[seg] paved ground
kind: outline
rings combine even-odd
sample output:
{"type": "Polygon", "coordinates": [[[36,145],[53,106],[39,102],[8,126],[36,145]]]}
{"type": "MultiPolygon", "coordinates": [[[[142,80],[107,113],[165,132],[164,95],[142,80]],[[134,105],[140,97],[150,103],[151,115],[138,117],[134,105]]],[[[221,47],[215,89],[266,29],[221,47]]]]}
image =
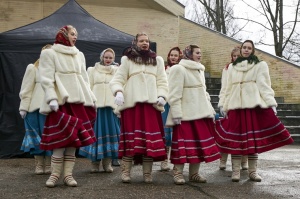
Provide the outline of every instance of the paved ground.
{"type": "MultiPolygon", "coordinates": [[[[60,179],[58,186],[54,188],[49,188],[45,187],[45,183],[49,176],[47,175],[34,175],[34,160],[30,158],[0,159],[0,198],[3,199],[33,198],[40,199],[62,198],[66,199],[73,198],[86,198],[90,199],[99,198],[108,198],[112,199],[117,198],[145,198],[154,199],[175,198],[228,199],[274,199],[289,198],[296,199],[300,198],[300,145],[290,145],[259,155],[259,172],[263,179],[262,182],[257,183],[248,180],[247,171],[241,171],[241,181],[237,183],[231,182],[231,169],[230,162],[227,163],[227,169],[223,171],[218,170],[218,161],[211,163],[201,165],[200,173],[208,179],[206,184],[188,183],[184,185],[175,185],[173,182],[172,172],[163,172],[159,171],[159,164],[155,163],[153,169],[153,177],[154,181],[151,185],[143,183],[141,166],[135,166],[132,171],[132,184],[123,184],[120,179],[120,167],[114,167],[115,171],[111,174],[101,172],[96,174],[89,174],[90,165],[88,160],[83,158],[77,158],[74,174],[74,176],[78,183],[78,187],[73,188],[65,186],[60,179]]],[[[188,172],[188,168],[186,164],[184,174],[187,181],[188,172]]]]}

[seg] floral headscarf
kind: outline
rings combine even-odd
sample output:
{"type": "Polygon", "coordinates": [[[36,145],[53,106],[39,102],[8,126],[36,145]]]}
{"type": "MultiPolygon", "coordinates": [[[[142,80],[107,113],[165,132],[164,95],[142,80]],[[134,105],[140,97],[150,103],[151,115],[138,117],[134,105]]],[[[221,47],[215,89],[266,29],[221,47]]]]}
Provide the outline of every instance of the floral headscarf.
{"type": "Polygon", "coordinates": [[[193,53],[191,45],[187,46],[183,51],[183,59],[193,60],[193,54],[192,56],[193,53]]]}
{"type": "Polygon", "coordinates": [[[137,45],[137,43],[138,37],[144,35],[148,37],[149,36],[145,33],[140,33],[136,35],[136,36],[132,42],[132,43],[131,47],[126,49],[123,53],[126,56],[132,61],[135,63],[141,65],[139,64],[151,65],[156,66],[157,62],[156,61],[156,53],[151,50],[150,48],[147,50],[141,50],[137,45]]]}
{"type": "Polygon", "coordinates": [[[60,29],[56,35],[55,42],[53,43],[57,44],[61,44],[67,46],[71,46],[68,36],[68,32],[70,29],[74,29],[76,32],[76,30],[73,26],[69,25],[68,25],[66,26],[65,26],[61,28],[60,29]]]}

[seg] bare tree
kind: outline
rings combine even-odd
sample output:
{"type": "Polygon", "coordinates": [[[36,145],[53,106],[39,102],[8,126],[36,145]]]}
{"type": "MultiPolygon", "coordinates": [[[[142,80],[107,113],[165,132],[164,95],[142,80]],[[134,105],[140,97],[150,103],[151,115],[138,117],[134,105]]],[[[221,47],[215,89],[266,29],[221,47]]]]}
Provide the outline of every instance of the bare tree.
{"type": "Polygon", "coordinates": [[[284,12],[284,8],[288,6],[283,4],[283,0],[257,0],[261,6],[257,7],[252,7],[253,4],[249,4],[249,1],[242,0],[247,6],[257,12],[267,20],[266,24],[263,23],[254,19],[250,19],[240,18],[241,19],[252,22],[258,24],[263,27],[267,30],[272,32],[273,36],[273,44],[266,43],[262,38],[258,43],[263,45],[274,46],[275,54],[280,57],[290,60],[297,63],[300,63],[300,58],[299,49],[300,45],[299,34],[300,33],[297,29],[297,23],[300,22],[298,18],[299,10],[300,0],[294,1],[289,1],[290,5],[289,4],[290,8],[294,8],[294,19],[289,21],[285,19],[284,12]],[[294,5],[291,4],[294,3],[294,5]]]}
{"type": "Polygon", "coordinates": [[[192,14],[191,19],[200,24],[222,33],[229,36],[239,40],[242,38],[238,38],[238,33],[242,31],[247,24],[247,20],[243,25],[238,24],[234,17],[234,12],[233,10],[234,6],[230,2],[230,0],[195,0],[187,2],[192,4],[193,9],[190,11],[192,14]]]}

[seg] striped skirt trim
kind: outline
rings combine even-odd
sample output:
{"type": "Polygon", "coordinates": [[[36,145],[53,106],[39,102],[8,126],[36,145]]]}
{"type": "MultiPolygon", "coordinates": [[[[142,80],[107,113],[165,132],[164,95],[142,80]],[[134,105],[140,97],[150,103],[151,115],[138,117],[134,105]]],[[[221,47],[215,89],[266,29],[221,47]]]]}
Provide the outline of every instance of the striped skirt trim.
{"type": "Polygon", "coordinates": [[[152,104],[144,103],[137,103],[135,107],[127,109],[121,112],[121,129],[119,149],[119,158],[122,158],[124,156],[129,156],[134,157],[135,163],[139,163],[142,161],[142,157],[145,156],[153,159],[153,161],[161,161],[167,159],[165,143],[163,126],[161,113],[154,108],[152,104]]]}
{"type": "Polygon", "coordinates": [[[95,142],[96,140],[92,126],[93,122],[93,115],[95,111],[92,107],[84,107],[83,104],[69,104],[67,103],[62,106],[60,106],[58,111],[49,113],[47,116],[45,124],[40,147],[45,150],[52,150],[58,148],[75,147],[86,146],[91,144],[95,142]]]}
{"type": "Polygon", "coordinates": [[[261,153],[272,150],[285,145],[293,143],[293,139],[287,130],[284,126],[276,116],[271,108],[264,109],[257,107],[253,109],[241,109],[233,110],[228,113],[228,119],[223,119],[216,121],[215,139],[219,148],[221,152],[226,153],[238,155],[245,155],[257,153],[261,153]]]}
{"type": "Polygon", "coordinates": [[[190,121],[182,121],[180,125],[174,126],[173,131],[173,135],[171,151],[171,162],[174,164],[192,163],[209,162],[215,161],[221,157],[218,148],[215,143],[214,136],[213,138],[214,124],[212,118],[206,118],[190,121]]]}

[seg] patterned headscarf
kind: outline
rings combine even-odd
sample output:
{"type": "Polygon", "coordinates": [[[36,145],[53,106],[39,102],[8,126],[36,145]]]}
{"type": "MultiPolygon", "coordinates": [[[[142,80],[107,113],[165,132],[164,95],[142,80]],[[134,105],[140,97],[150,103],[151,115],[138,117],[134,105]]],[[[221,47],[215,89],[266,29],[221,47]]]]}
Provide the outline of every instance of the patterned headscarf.
{"type": "Polygon", "coordinates": [[[176,64],[177,63],[173,64],[175,63],[171,63],[170,58],[170,56],[171,52],[175,50],[175,51],[179,52],[179,55],[178,62],[177,62],[178,64],[181,59],[183,55],[182,52],[179,47],[174,47],[172,48],[171,48],[168,54],[167,59],[167,66],[171,67],[172,66],[176,64]]]}
{"type": "Polygon", "coordinates": [[[75,28],[73,26],[69,25],[68,25],[66,26],[65,26],[61,28],[60,29],[56,35],[55,42],[53,43],[57,44],[61,44],[67,46],[71,46],[68,36],[68,32],[70,29],[74,29],[77,32],[75,28]]]}
{"type": "Polygon", "coordinates": [[[108,48],[104,50],[103,50],[100,55],[100,64],[103,65],[104,65],[104,56],[105,52],[111,52],[113,55],[113,60],[111,64],[115,63],[114,62],[115,56],[115,52],[112,50],[114,49],[108,48]]]}
{"type": "Polygon", "coordinates": [[[124,49],[126,50],[122,53],[126,56],[132,61],[137,64],[142,65],[140,64],[151,65],[156,66],[157,62],[156,61],[156,53],[151,50],[150,48],[147,50],[141,50],[137,45],[138,37],[144,35],[148,37],[149,36],[145,33],[138,33],[132,42],[132,46],[130,48],[124,49]]]}
{"type": "Polygon", "coordinates": [[[193,49],[197,48],[201,48],[199,46],[195,45],[190,45],[186,47],[183,51],[183,59],[186,59],[194,61],[193,58],[193,49]]]}

